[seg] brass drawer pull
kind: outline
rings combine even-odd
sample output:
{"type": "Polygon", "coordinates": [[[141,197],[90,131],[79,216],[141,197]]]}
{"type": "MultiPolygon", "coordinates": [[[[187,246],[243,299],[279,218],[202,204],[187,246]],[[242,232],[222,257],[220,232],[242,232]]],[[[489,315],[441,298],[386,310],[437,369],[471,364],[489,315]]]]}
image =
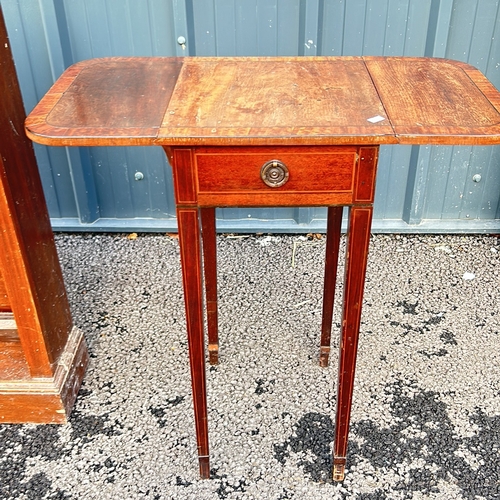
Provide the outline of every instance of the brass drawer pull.
{"type": "Polygon", "coordinates": [[[272,160],[267,162],[262,166],[261,171],[261,178],[266,185],[273,188],[282,186],[287,182],[289,177],[289,173],[288,169],[285,164],[278,160],[272,160]]]}

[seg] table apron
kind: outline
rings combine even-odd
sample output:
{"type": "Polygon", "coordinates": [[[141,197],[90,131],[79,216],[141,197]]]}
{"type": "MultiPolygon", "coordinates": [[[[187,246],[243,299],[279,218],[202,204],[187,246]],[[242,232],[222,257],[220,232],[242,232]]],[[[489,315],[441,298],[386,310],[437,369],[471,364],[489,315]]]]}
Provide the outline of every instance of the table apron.
{"type": "Polygon", "coordinates": [[[220,192],[218,193],[198,193],[198,198],[197,205],[209,207],[252,207],[256,208],[265,207],[303,207],[326,206],[345,206],[354,204],[352,192],[342,193],[335,192],[329,193],[302,192],[270,193],[228,192],[220,192]]]}
{"type": "Polygon", "coordinates": [[[232,147],[164,148],[172,165],[177,206],[236,207],[356,206],[371,205],[373,201],[378,153],[378,146],[314,146],[295,147],[232,147]],[[276,171],[277,184],[273,185],[273,177],[267,184],[263,172],[269,163],[276,171]]]}

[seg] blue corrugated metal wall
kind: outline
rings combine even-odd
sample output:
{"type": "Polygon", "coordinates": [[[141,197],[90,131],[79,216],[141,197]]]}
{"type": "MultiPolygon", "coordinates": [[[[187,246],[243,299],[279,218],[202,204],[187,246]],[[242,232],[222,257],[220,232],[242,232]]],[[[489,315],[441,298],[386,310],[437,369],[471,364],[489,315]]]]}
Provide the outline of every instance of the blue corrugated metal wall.
{"type": "MultiPolygon", "coordinates": [[[[468,62],[481,69],[500,89],[500,43],[499,0],[1,0],[26,106],[28,112],[66,67],[82,59],[116,55],[303,55],[395,55],[448,57],[468,62]],[[187,40],[183,47],[177,41],[181,35],[187,40]]],[[[392,146],[382,148],[377,186],[374,225],[375,231],[444,232],[500,232],[500,147],[414,147],[392,146]]],[[[54,228],[70,230],[175,230],[175,216],[170,169],[160,148],[48,148],[37,145],[36,149],[43,183],[54,228]],[[135,180],[137,171],[143,174],[143,180],[135,180]]],[[[218,212],[219,227],[226,231],[303,231],[318,230],[324,227],[325,209],[226,209],[218,212]]]]}

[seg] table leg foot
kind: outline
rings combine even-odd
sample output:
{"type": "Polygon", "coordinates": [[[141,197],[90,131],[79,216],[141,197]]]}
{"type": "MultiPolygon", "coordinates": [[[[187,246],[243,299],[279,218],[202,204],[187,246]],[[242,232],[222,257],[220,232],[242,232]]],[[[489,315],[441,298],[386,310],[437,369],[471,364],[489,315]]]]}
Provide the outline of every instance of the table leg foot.
{"type": "Polygon", "coordinates": [[[327,367],[329,362],[330,347],[326,347],[322,346],[321,345],[320,350],[319,365],[322,367],[327,367]]]}
{"type": "Polygon", "coordinates": [[[201,479],[210,479],[210,471],[209,456],[200,456],[199,459],[199,463],[200,475],[201,479]]]}
{"type": "Polygon", "coordinates": [[[218,360],[219,348],[218,344],[210,344],[208,345],[209,357],[209,364],[212,365],[216,365],[218,364],[218,360]]]}
{"type": "Polygon", "coordinates": [[[332,474],[333,481],[339,482],[344,480],[345,474],[346,457],[335,457],[334,459],[333,472],[333,476],[332,474]]]}
{"type": "Polygon", "coordinates": [[[177,214],[183,281],[188,339],[188,350],[189,354],[195,425],[201,478],[208,478],[210,474],[209,465],[209,451],[208,424],[206,388],[205,350],[202,279],[201,244],[197,207],[182,208],[177,208],[177,214]]]}
{"type": "Polygon", "coordinates": [[[334,458],[333,479],[340,482],[343,478],[346,459],[355,372],[357,350],[361,320],[361,310],[369,244],[372,213],[372,206],[363,206],[361,207],[351,207],[349,217],[349,230],[346,249],[346,264],[344,284],[344,309],[342,319],[342,330],[339,351],[339,360],[337,390],[337,405],[335,425],[334,458]]]}

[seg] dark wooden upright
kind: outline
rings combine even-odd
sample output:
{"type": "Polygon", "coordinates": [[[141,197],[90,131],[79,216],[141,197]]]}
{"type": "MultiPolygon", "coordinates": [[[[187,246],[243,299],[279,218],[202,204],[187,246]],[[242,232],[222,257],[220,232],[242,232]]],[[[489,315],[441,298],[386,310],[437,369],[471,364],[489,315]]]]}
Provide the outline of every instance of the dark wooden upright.
{"type": "Polygon", "coordinates": [[[88,358],[86,346],[81,332],[73,324],[32,145],[24,132],[25,115],[3,18],[0,10],[0,423],[61,423],[67,420],[82,380],[88,358]]]}
{"type": "Polygon", "coordinates": [[[333,301],[336,279],[342,207],[347,205],[349,214],[339,364],[336,425],[333,459],[333,479],[342,480],[344,476],[354,378],[369,241],[379,144],[500,144],[500,95],[479,71],[461,62],[425,58],[329,57],[285,58],[110,58],[81,62],[69,68],[28,117],[25,128],[30,138],[43,144],[65,146],[162,145],[173,168],[179,230],[197,441],[201,477],[210,477],[205,365],[203,271],[205,267],[205,279],[210,363],[218,362],[215,207],[328,206],[328,223],[320,365],[326,365],[329,359],[333,301]]]}

